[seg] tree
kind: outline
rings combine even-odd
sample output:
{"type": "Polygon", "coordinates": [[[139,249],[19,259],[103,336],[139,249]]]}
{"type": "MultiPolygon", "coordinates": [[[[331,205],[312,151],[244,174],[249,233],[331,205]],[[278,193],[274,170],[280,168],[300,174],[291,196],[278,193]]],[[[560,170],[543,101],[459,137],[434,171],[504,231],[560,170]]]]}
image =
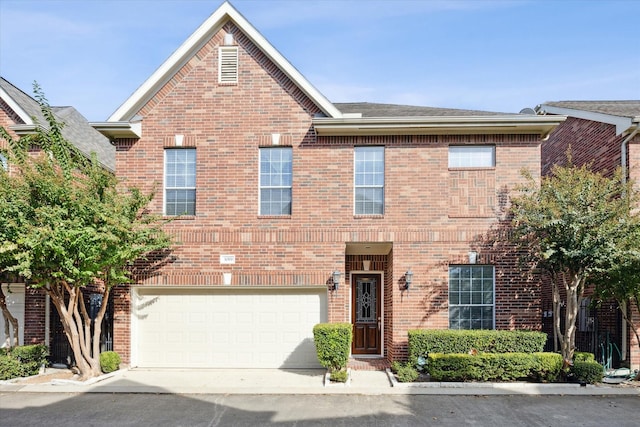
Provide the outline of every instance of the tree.
{"type": "Polygon", "coordinates": [[[89,160],[61,136],[62,125],[57,121],[38,86],[34,85],[36,98],[48,123],[46,128],[39,126],[35,136],[13,140],[4,129],[0,131],[9,144],[9,160],[12,164],[12,173],[3,175],[4,185],[0,185],[0,260],[3,271],[18,274],[30,287],[42,289],[49,295],[58,312],[82,379],[100,375],[99,357],[101,325],[112,287],[130,282],[134,263],[170,246],[170,239],[162,230],[162,222],[145,210],[152,196],[143,194],[137,189],[122,189],[115,177],[109,172],[100,167],[94,156],[89,160]],[[102,304],[94,320],[87,312],[83,292],[88,288],[102,293],[102,304]],[[37,155],[29,154],[29,148],[36,144],[42,152],[37,155]]]}
{"type": "MultiPolygon", "coordinates": [[[[638,199],[631,182],[623,182],[621,170],[610,177],[592,171],[589,165],[578,167],[572,165],[570,155],[568,165],[554,167],[550,175],[542,178],[539,184],[529,173],[524,172],[527,182],[520,188],[521,194],[511,199],[515,240],[527,249],[538,268],[550,278],[553,297],[554,331],[560,343],[561,354],[567,364],[572,360],[575,347],[576,319],[587,286],[596,284],[596,280],[623,271],[623,260],[639,260],[638,241],[629,236],[637,236],[640,219],[630,208],[638,199]],[[566,310],[563,326],[559,315],[564,304],[566,310]],[[563,303],[561,289],[566,294],[563,303]]],[[[611,282],[600,281],[598,286],[602,289],[611,287],[611,282]]]]}

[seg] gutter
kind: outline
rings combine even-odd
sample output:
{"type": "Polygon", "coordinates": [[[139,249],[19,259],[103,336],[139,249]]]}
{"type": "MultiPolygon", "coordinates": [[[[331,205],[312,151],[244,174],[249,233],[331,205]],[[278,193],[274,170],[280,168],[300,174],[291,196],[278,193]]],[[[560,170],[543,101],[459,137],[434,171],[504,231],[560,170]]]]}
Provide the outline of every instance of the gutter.
{"type": "Polygon", "coordinates": [[[560,124],[566,120],[566,116],[551,115],[547,116],[493,115],[489,116],[427,116],[405,117],[352,117],[334,118],[318,117],[313,119],[313,124],[318,135],[338,136],[347,135],[367,135],[432,134],[453,133],[460,134],[483,133],[531,133],[540,134],[543,140],[560,124]]]}

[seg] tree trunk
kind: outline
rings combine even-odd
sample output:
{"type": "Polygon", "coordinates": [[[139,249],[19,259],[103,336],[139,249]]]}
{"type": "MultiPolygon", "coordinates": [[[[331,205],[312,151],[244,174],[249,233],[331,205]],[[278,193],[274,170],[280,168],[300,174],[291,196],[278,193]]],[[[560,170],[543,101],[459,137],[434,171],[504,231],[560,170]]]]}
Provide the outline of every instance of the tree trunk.
{"type": "Polygon", "coordinates": [[[2,313],[5,320],[5,334],[8,346],[10,348],[16,347],[20,345],[19,340],[19,323],[17,319],[11,314],[6,304],[6,297],[2,288],[2,286],[0,283],[0,309],[2,313]],[[11,335],[11,330],[9,326],[10,324],[13,331],[13,338],[11,335]]]}
{"type": "Polygon", "coordinates": [[[581,272],[568,274],[564,273],[554,276],[552,280],[552,285],[554,304],[554,330],[560,342],[560,351],[563,358],[565,368],[571,365],[575,349],[576,327],[576,322],[579,308],[583,298],[584,288],[584,278],[581,272]],[[561,328],[560,315],[562,304],[560,297],[560,286],[559,282],[562,282],[566,293],[565,322],[564,328],[561,328]],[[566,279],[569,274],[570,280],[566,279]]]}
{"type": "Polygon", "coordinates": [[[81,380],[84,380],[101,375],[101,371],[99,358],[100,354],[100,342],[101,324],[105,313],[108,300],[109,290],[105,288],[103,292],[103,303],[96,317],[93,334],[91,330],[91,318],[85,307],[82,290],[65,284],[63,289],[58,289],[54,286],[47,290],[60,316],[64,329],[65,334],[69,342],[74,355],[75,361],[81,380]],[[64,297],[65,291],[69,296],[69,300],[66,306],[64,297]]]}

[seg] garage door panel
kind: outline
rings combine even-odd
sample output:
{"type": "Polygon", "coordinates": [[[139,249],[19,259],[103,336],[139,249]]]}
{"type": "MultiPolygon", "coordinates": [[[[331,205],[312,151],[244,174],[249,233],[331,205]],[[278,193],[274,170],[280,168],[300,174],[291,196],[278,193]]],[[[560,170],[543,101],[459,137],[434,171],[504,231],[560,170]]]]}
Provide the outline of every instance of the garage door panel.
{"type": "Polygon", "coordinates": [[[312,329],[315,324],[326,321],[326,290],[314,289],[279,290],[245,289],[241,290],[201,289],[153,289],[137,288],[137,295],[139,303],[133,317],[138,339],[135,357],[138,366],[151,367],[211,367],[296,368],[319,367],[313,342],[312,329]]]}

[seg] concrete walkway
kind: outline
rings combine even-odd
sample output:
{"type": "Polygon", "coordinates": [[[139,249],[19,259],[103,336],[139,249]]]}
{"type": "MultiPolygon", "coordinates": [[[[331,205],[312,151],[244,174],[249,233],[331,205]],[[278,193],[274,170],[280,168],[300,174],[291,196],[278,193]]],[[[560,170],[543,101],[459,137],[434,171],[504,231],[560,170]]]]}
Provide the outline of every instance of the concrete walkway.
{"type": "Polygon", "coordinates": [[[380,395],[432,394],[437,395],[640,395],[640,387],[599,385],[512,383],[440,383],[436,382],[403,384],[397,382],[383,371],[352,370],[350,384],[330,384],[325,386],[325,370],[231,369],[130,369],[116,372],[84,383],[66,380],[56,380],[42,384],[29,384],[5,381],[0,383],[0,392],[59,393],[144,393],[167,394],[347,394],[380,395]]]}

